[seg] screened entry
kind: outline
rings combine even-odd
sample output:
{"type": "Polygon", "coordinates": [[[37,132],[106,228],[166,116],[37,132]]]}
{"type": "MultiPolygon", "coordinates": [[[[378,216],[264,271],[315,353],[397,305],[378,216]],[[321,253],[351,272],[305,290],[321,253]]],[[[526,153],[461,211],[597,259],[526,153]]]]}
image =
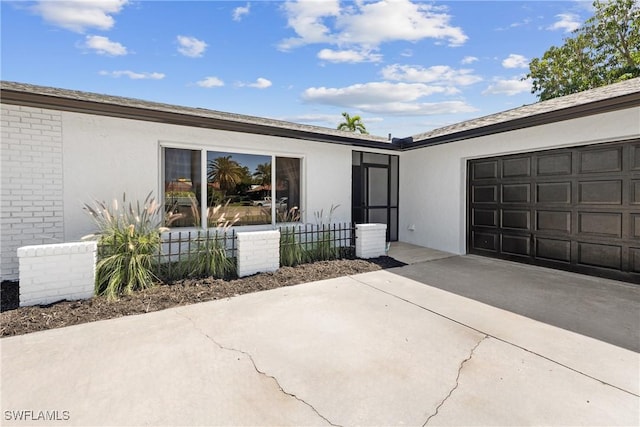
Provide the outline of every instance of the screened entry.
{"type": "Polygon", "coordinates": [[[398,193],[399,171],[399,156],[382,154],[353,151],[352,170],[352,220],[357,223],[383,223],[387,225],[387,241],[398,241],[398,193]]]}

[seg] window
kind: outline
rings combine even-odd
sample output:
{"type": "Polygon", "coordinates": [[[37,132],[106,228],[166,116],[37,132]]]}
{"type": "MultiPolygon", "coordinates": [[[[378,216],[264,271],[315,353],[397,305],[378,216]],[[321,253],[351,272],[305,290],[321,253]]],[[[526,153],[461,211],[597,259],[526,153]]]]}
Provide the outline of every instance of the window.
{"type": "Polygon", "coordinates": [[[181,214],[179,219],[172,223],[172,227],[213,227],[227,220],[237,219],[236,225],[250,225],[271,224],[286,218],[286,213],[294,207],[300,207],[300,191],[301,159],[295,158],[214,151],[173,148],[164,148],[164,197],[166,211],[181,214]]]}

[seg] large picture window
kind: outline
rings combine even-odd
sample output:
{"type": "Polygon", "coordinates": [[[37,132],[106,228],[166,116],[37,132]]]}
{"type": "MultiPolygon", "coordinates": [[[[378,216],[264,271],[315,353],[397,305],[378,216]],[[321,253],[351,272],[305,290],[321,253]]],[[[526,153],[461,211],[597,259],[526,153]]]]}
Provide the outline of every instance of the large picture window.
{"type": "Polygon", "coordinates": [[[234,225],[258,225],[291,220],[292,216],[286,214],[294,207],[300,208],[300,184],[301,160],[296,158],[214,151],[173,148],[164,148],[164,199],[167,212],[180,213],[180,218],[172,223],[172,227],[215,227],[224,221],[237,219],[234,225]]]}

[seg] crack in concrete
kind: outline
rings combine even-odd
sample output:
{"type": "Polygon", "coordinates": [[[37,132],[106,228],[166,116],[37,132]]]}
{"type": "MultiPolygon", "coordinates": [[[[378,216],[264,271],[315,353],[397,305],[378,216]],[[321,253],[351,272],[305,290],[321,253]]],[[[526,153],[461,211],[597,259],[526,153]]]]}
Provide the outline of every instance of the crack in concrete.
{"type": "Polygon", "coordinates": [[[348,276],[359,283],[370,288],[398,299],[435,315],[451,321],[471,330],[475,331],[494,339],[498,341],[517,348],[577,373],[600,383],[606,386],[611,387],[636,397],[640,397],[640,395],[616,385],[604,381],[600,379],[542,354],[536,352],[520,345],[494,335],[489,334],[482,330],[473,327],[460,321],[433,310],[414,302],[388,291],[379,288],[373,285],[358,279],[352,276],[348,276]]]}
{"type": "Polygon", "coordinates": [[[248,358],[256,372],[261,375],[274,381],[280,392],[295,399],[308,407],[322,419],[330,425],[336,427],[344,427],[340,425],[333,423],[323,415],[312,405],[295,394],[284,390],[277,378],[260,370],[251,354],[242,350],[230,347],[225,347],[200,328],[198,326],[195,321],[185,314],[177,310],[176,311],[177,314],[191,322],[195,329],[222,350],[239,353],[248,358]]]}
{"type": "Polygon", "coordinates": [[[457,373],[455,384],[453,387],[444,398],[438,405],[435,410],[427,419],[422,426],[426,427],[430,420],[438,414],[440,409],[452,395],[458,387],[461,374],[462,370],[464,366],[473,356],[475,351],[482,342],[489,338],[489,335],[484,335],[484,337],[479,341],[476,344],[471,350],[469,356],[460,363],[457,373]]]}

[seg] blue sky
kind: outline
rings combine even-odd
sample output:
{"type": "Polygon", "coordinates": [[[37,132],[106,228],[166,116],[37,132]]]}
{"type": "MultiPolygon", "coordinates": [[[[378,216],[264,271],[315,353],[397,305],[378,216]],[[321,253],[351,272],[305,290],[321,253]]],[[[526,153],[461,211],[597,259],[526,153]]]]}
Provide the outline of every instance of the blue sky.
{"type": "Polygon", "coordinates": [[[372,135],[406,137],[445,125],[536,102],[536,97],[530,93],[530,82],[521,80],[527,73],[529,59],[541,56],[551,45],[559,45],[594,12],[589,1],[449,1],[370,0],[350,1],[325,0],[297,1],[190,1],[80,0],[1,1],[1,79],[136,98],[336,128],[343,111],[360,115],[372,135]]]}

